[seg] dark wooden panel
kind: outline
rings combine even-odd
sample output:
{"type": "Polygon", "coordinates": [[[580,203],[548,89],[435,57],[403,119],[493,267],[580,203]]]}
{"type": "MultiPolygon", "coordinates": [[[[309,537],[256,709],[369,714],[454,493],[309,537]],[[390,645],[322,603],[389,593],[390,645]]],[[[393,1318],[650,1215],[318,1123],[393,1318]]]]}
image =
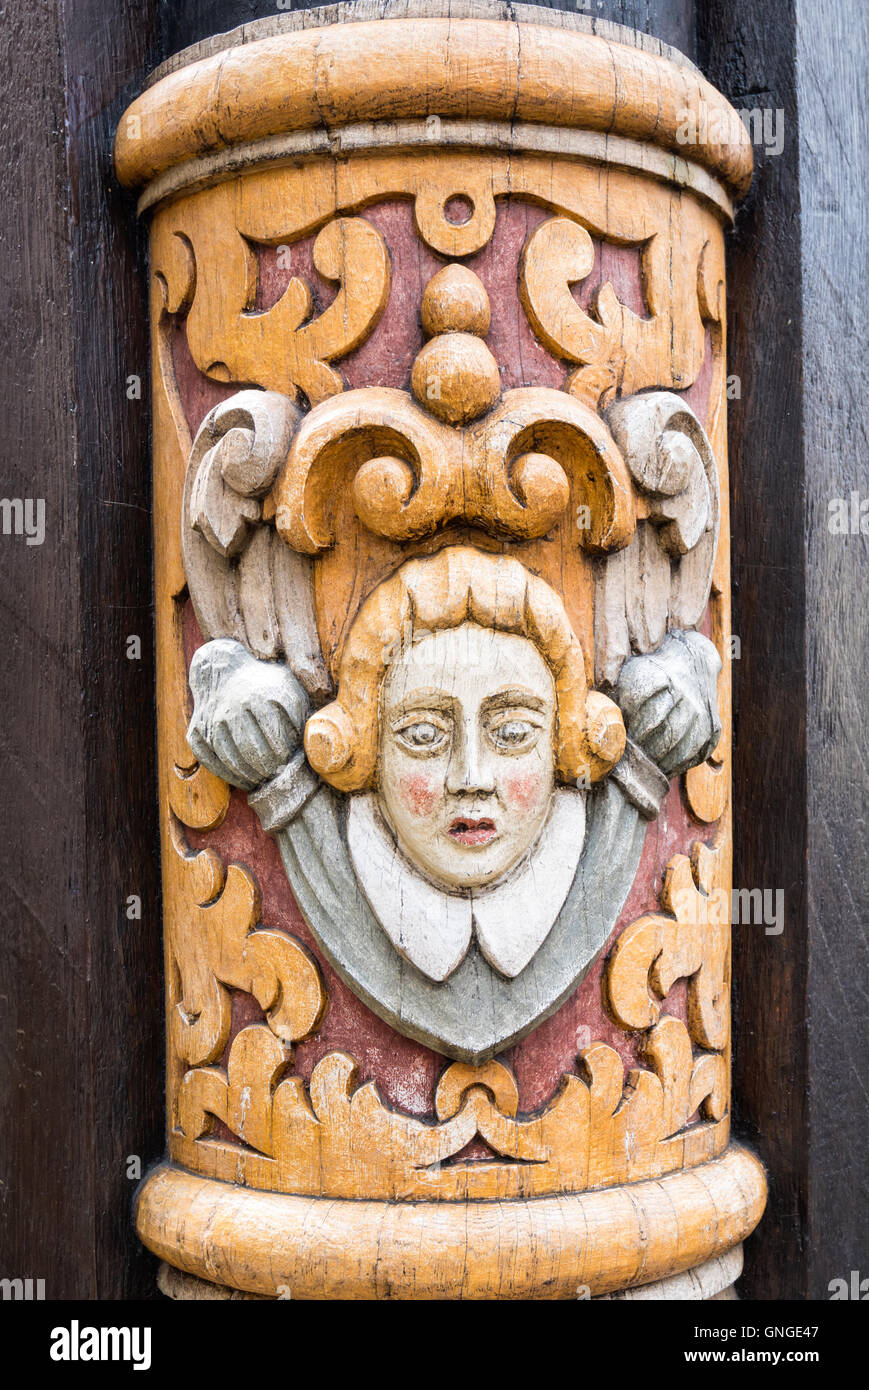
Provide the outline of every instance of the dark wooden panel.
{"type": "Polygon", "coordinates": [[[866,52],[865,10],[842,0],[811,8],[800,0],[769,0],[745,8],[716,0],[697,11],[700,66],[738,107],[783,108],[786,144],[778,157],[756,149],[758,173],[731,243],[729,266],[730,368],[742,381],[742,399],[730,406],[735,630],[742,639],[742,658],[735,666],[736,883],[784,891],[785,933],[771,938],[755,927],[734,929],[736,1125],[768,1164],[772,1188],[767,1215],[748,1245],[743,1293],[747,1298],[827,1298],[829,1281],[865,1264],[869,1203],[866,1199],[867,1075],[867,780],[864,736],[867,686],[866,537],[833,537],[827,529],[829,498],[867,487],[865,417],[859,397],[865,359],[858,350],[866,314],[865,153],[860,149],[859,74],[866,52]]]}
{"type": "Polygon", "coordinates": [[[83,761],[80,683],[77,488],[71,432],[74,335],[71,317],[62,63],[57,28],[30,4],[16,25],[0,27],[0,74],[4,157],[0,167],[0,250],[5,332],[2,398],[4,441],[0,486],[2,497],[44,499],[46,524],[44,545],[28,547],[22,537],[0,536],[0,687],[4,793],[0,801],[0,907],[3,948],[0,958],[0,1114],[0,1263],[3,1275],[44,1277],[53,1291],[93,1286],[91,1269],[81,1269],[81,1251],[91,1249],[83,1229],[94,1208],[90,1136],[92,1115],[86,1058],[75,1057],[87,1020],[87,931],[81,906],[85,879],[85,837],[82,807],[83,761]]]}
{"type": "Polygon", "coordinates": [[[6,444],[1,493],[46,498],[45,545],[28,547],[18,538],[1,538],[4,740],[10,783],[2,800],[3,942],[3,1104],[2,1159],[1,1273],[45,1278],[48,1298],[127,1298],[153,1295],[153,1262],[140,1248],[131,1227],[127,1155],[151,1162],[163,1148],[162,999],[154,763],[147,326],[139,240],[131,210],[114,190],[109,164],[114,123],[156,58],[154,16],[146,4],[119,8],[83,0],[72,7],[27,1],[3,32],[4,190],[0,210],[7,336],[2,387],[6,444]],[[125,919],[125,898],[134,893],[142,897],[142,920],[125,919]],[[126,660],[126,634],[142,636],[142,661],[126,660]],[[131,373],[142,377],[143,399],[128,401],[124,384],[131,373]]]}
{"type": "Polygon", "coordinates": [[[869,534],[841,534],[830,532],[830,501],[857,493],[869,513],[869,458],[866,396],[869,242],[865,195],[869,185],[864,94],[869,44],[869,9],[839,0],[820,9],[798,0],[797,36],[804,325],[803,396],[806,489],[809,893],[808,899],[809,1175],[808,1285],[810,1298],[828,1298],[830,1281],[859,1269],[866,1278],[869,1241],[869,776],[866,735],[869,692],[869,534]]]}
{"type": "Polygon", "coordinates": [[[737,106],[768,105],[785,109],[787,138],[783,154],[771,158],[756,149],[756,177],[731,241],[728,266],[729,371],[740,376],[742,395],[729,409],[733,544],[734,630],[741,639],[741,659],[734,664],[735,885],[785,891],[786,923],[781,936],[767,936],[762,927],[734,927],[734,1110],[737,1130],[754,1145],[769,1168],[771,1200],[761,1226],[747,1246],[744,1295],[751,1298],[805,1297],[806,1159],[808,1129],[806,1000],[807,996],[805,582],[803,548],[804,478],[801,268],[793,0],[774,0],[739,8],[713,0],[700,23],[700,66],[737,106]]]}
{"type": "Polygon", "coordinates": [[[162,943],[156,803],[152,581],[149,349],[143,228],[137,226],[129,200],[121,195],[112,176],[111,152],[117,120],[155,62],[156,18],[150,6],[107,6],[100,0],[78,0],[63,7],[68,99],[75,118],[68,127],[69,173],[76,214],[71,240],[81,583],[81,636],[86,777],[84,811],[87,830],[87,911],[90,941],[90,1044],[94,1120],[94,1236],[97,1297],[154,1297],[154,1262],[135,1238],[130,1213],[133,1184],[126,1175],[126,1156],[137,1153],[147,1166],[164,1146],[162,943]],[[123,906],[131,893],[141,897],[142,920],[128,920],[123,906]],[[128,660],[126,639],[131,633],[142,637],[142,660],[128,660]],[[142,377],[142,399],[129,399],[125,383],[131,375],[142,377]]]}

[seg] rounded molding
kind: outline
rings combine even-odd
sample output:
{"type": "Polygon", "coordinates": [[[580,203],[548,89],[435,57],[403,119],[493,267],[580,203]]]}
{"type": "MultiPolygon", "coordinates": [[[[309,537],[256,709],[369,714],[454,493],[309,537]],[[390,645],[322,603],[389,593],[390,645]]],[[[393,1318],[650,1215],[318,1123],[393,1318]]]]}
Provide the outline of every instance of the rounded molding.
{"type": "MultiPolygon", "coordinates": [[[[743,1248],[740,1243],[723,1254],[681,1273],[659,1280],[612,1293],[596,1295],[594,1301],[712,1301],[737,1299],[734,1285],[743,1270],[743,1248]]],[[[264,1295],[243,1292],[184,1273],[163,1260],[158,1268],[157,1285],[161,1295],[176,1301],[275,1301],[264,1295]]]]}
{"type": "Polygon", "coordinates": [[[207,37],[169,56],[154,69],[144,85],[153,86],[166,75],[199,60],[241,45],[299,30],[324,27],[331,24],[401,18],[493,19],[529,22],[601,36],[667,58],[678,65],[697,71],[696,65],[678,49],[645,32],[584,13],[504,0],[339,0],[339,2],[301,10],[283,11],[238,25],[233,29],[207,37]]]}
{"type": "MultiPolygon", "coordinates": [[[[321,151],[324,136],[330,153],[344,130],[354,131],[356,149],[413,143],[401,123],[422,122],[435,144],[444,144],[441,121],[500,126],[512,149],[534,144],[535,131],[579,133],[650,148],[665,160],[657,175],[685,184],[687,166],[694,166],[721,186],[724,198],[742,196],[751,181],[751,142],[734,109],[693,66],[599,34],[522,19],[419,17],[355,21],[293,29],[221,50],[165,74],[130,106],[120,124],[115,145],[115,169],[122,184],[145,191],[146,205],[183,188],[230,175],[239,165],[232,155],[244,150],[244,164],[321,151]],[[688,139],[686,112],[706,115],[688,139]],[[727,133],[727,141],[713,142],[698,137],[715,129],[727,133]]],[[[639,163],[637,150],[620,152],[639,163]]],[[[598,157],[608,160],[605,144],[598,157]]]]}
{"type": "Polygon", "coordinates": [[[660,1178],[621,1187],[525,1201],[397,1202],[319,1199],[262,1191],[200,1177],[168,1164],[151,1172],[137,1196],[136,1224],[141,1239],[154,1254],[188,1275],[264,1297],[371,1299],[577,1298],[593,1297],[677,1275],[724,1254],[744,1240],[760,1220],[766,1196],[765,1170],[749,1151],[733,1144],[719,1159],[660,1178]]]}

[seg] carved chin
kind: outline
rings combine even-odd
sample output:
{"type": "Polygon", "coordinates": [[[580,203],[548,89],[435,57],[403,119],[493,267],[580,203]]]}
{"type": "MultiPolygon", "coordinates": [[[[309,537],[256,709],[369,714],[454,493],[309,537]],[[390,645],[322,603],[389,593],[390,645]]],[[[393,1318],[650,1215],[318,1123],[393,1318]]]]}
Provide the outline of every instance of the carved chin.
{"type": "Polygon", "coordinates": [[[389,827],[401,852],[410,865],[445,892],[466,891],[491,887],[508,877],[527,857],[537,842],[546,819],[545,812],[535,817],[514,818],[514,824],[503,813],[450,816],[446,824],[419,823],[408,827],[396,823],[381,799],[379,809],[384,821],[389,827]]]}
{"type": "Polygon", "coordinates": [[[582,849],[585,830],[584,796],[579,792],[562,788],[554,796],[547,821],[535,838],[506,844],[496,839],[487,845],[444,845],[445,868],[437,873],[430,868],[431,854],[423,862],[402,852],[377,797],[370,794],[352,797],[348,817],[348,841],[355,872],[378,921],[397,950],[433,981],[442,982],[460,966],[475,935],[485,959],[501,974],[512,979],[528,964],[547,936],[572,883],[582,849]]]}

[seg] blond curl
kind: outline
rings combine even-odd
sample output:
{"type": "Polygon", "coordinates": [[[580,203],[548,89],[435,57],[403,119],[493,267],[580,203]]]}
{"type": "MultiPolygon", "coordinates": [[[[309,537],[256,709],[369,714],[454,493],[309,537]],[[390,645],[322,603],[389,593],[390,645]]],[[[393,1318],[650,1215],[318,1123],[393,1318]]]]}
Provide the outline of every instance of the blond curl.
{"type": "Polygon", "coordinates": [[[390,662],[421,633],[455,628],[467,623],[525,637],[536,646],[552,673],[556,694],[556,773],[563,782],[596,781],[608,773],[624,752],[625,732],[619,708],[604,695],[587,687],[584,654],[557,592],[513,558],[486,554],[468,546],[454,546],[427,557],[410,560],[374,590],[360,607],[347,639],[339,666],[337,699],[307,719],[305,747],[309,763],[324,780],[345,793],[372,789],[377,783],[380,689],[390,662]]]}

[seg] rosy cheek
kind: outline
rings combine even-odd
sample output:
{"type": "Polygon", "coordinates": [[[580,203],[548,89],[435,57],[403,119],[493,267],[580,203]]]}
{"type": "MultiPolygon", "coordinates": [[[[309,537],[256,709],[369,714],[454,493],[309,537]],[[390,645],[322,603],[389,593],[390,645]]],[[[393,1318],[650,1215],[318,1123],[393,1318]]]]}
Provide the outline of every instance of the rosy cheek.
{"type": "Polygon", "coordinates": [[[512,776],[506,779],[505,786],[506,799],[511,806],[520,811],[529,811],[538,804],[544,787],[544,779],[528,772],[512,776]]]}
{"type": "Polygon", "coordinates": [[[418,817],[428,816],[433,810],[438,800],[438,788],[436,783],[424,775],[417,774],[400,779],[399,785],[399,794],[404,805],[411,814],[418,817]]]}

